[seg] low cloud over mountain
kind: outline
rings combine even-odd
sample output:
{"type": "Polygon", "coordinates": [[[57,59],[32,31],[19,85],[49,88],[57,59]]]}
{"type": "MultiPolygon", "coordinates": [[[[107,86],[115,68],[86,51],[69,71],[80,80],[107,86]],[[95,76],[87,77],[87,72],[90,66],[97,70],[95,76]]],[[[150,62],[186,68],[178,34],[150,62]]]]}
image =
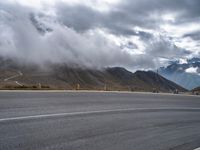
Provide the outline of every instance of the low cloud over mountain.
{"type": "Polygon", "coordinates": [[[85,1],[77,0],[73,1],[65,0],[32,0],[28,1],[24,0],[9,0],[5,2],[0,2],[0,56],[6,58],[11,58],[20,63],[31,63],[43,65],[50,63],[64,63],[70,65],[77,65],[87,67],[96,67],[101,68],[107,66],[121,66],[126,67],[132,70],[141,69],[153,69],[165,65],[172,59],[178,60],[184,58],[199,57],[200,53],[199,37],[200,27],[200,13],[199,8],[200,2],[197,0],[175,0],[171,1],[161,0],[112,0],[108,2],[105,0],[89,0],[85,1]]]}

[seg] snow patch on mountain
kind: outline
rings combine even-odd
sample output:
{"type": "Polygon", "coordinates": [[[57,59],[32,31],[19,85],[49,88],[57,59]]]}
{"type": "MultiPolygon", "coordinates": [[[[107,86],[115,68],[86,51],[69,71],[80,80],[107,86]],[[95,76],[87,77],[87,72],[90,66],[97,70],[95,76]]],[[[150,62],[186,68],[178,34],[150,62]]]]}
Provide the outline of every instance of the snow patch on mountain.
{"type": "Polygon", "coordinates": [[[189,69],[188,67],[185,71],[186,73],[199,74],[198,71],[199,68],[197,67],[190,67],[189,69]]]}
{"type": "Polygon", "coordinates": [[[180,59],[179,62],[179,64],[187,64],[188,63],[187,59],[180,59]]]}

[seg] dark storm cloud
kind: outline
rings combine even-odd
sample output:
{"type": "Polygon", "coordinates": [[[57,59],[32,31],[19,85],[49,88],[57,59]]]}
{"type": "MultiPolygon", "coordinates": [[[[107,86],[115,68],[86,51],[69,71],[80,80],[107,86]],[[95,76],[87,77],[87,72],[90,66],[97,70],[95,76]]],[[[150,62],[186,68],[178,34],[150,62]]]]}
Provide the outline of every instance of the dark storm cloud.
{"type": "Polygon", "coordinates": [[[182,47],[178,47],[174,41],[180,41],[180,38],[191,37],[196,42],[199,38],[199,31],[193,31],[188,33],[184,33],[182,37],[178,37],[180,33],[174,36],[167,32],[163,32],[161,25],[165,24],[169,24],[178,29],[180,24],[189,23],[195,23],[200,20],[200,0],[121,0],[117,4],[110,6],[108,11],[100,11],[94,7],[80,3],[73,5],[63,2],[57,1],[55,5],[44,10],[40,10],[24,6],[14,3],[5,4],[0,2],[0,54],[4,56],[11,56],[16,57],[21,60],[36,62],[45,62],[50,61],[54,63],[74,63],[83,64],[86,66],[96,66],[100,67],[117,65],[136,69],[140,68],[145,69],[154,68],[161,65],[160,58],[164,58],[168,60],[174,58],[178,59],[192,55],[193,51],[182,47]],[[162,16],[166,14],[175,15],[174,20],[166,20],[162,16]],[[47,10],[53,11],[56,15],[52,15],[45,12],[47,10]],[[98,32],[98,30],[102,31],[104,35],[98,32]],[[140,55],[134,53],[142,52],[140,55]],[[116,41],[120,43],[115,44],[116,41]]]}
{"type": "MultiPolygon", "coordinates": [[[[199,18],[200,11],[199,7],[200,5],[200,1],[198,0],[137,0],[131,1],[133,0],[128,0],[124,3],[121,3],[121,6],[120,6],[122,10],[131,14],[142,16],[146,19],[144,16],[146,15],[148,18],[150,12],[151,13],[157,13],[161,14],[167,12],[176,12],[181,13],[181,18],[179,18],[185,20],[190,19],[188,20],[193,19],[197,17],[199,18]]],[[[148,25],[148,22],[147,23],[148,25]]]]}
{"type": "Polygon", "coordinates": [[[178,47],[174,44],[168,39],[166,39],[162,37],[157,37],[157,39],[152,42],[149,43],[149,50],[146,52],[150,55],[154,55],[154,57],[159,57],[157,58],[161,57],[161,58],[163,57],[172,59],[177,57],[179,56],[184,57],[190,54],[191,54],[191,52],[184,49],[182,49],[178,47]]]}
{"type": "Polygon", "coordinates": [[[58,16],[59,20],[67,26],[73,28],[77,31],[81,31],[80,32],[94,28],[98,27],[100,25],[104,18],[104,16],[100,13],[94,10],[87,6],[79,5],[74,6],[68,5],[64,3],[57,3],[56,7],[56,12],[58,16]]]}
{"type": "Polygon", "coordinates": [[[186,22],[189,21],[193,21],[198,18],[199,20],[200,14],[200,10],[199,8],[200,4],[200,0],[133,0],[123,0],[117,5],[112,9],[108,12],[100,12],[90,7],[82,5],[77,5],[73,6],[62,3],[57,3],[57,10],[61,19],[66,25],[74,28],[79,31],[87,30],[96,27],[103,27],[107,28],[114,33],[118,34],[127,35],[134,35],[135,33],[131,27],[136,26],[151,28],[155,29],[159,27],[161,22],[162,24],[161,15],[167,13],[178,13],[179,18],[174,23],[181,23],[182,21],[186,22]],[[158,18],[150,17],[154,15],[158,15],[158,18]]]}
{"type": "MultiPolygon", "coordinates": [[[[64,20],[64,24],[75,29],[75,30],[83,32],[95,28],[104,28],[114,35],[119,36],[126,36],[124,37],[132,36],[139,36],[140,40],[145,42],[150,40],[151,42],[154,38],[154,32],[150,33],[145,31],[136,31],[133,27],[139,27],[152,30],[158,32],[161,24],[166,23],[162,19],[162,15],[167,14],[174,14],[178,16],[171,25],[178,25],[184,23],[192,23],[198,20],[200,16],[200,10],[199,8],[200,4],[200,0],[172,0],[168,1],[164,0],[123,0],[116,5],[108,12],[100,12],[90,7],[85,6],[81,5],[75,6],[71,6],[63,4],[57,5],[57,10],[62,17],[61,20],[64,20]]],[[[154,47],[157,54],[159,50],[162,54],[163,54],[171,56],[173,54],[177,57],[184,57],[180,54],[190,53],[183,48],[179,48],[173,43],[169,43],[176,46],[168,48],[169,42],[167,38],[165,43],[163,37],[161,42],[152,42],[157,45],[154,45],[150,44],[152,50],[154,47]],[[167,52],[162,53],[163,49],[167,52]]],[[[198,40],[200,34],[196,33],[189,34],[189,33],[184,36],[189,36],[194,40],[198,40]]],[[[168,38],[174,38],[168,35],[167,34],[168,38]]],[[[147,51],[151,49],[147,47],[147,51]]]]}
{"type": "Polygon", "coordinates": [[[183,37],[190,37],[194,40],[200,40],[200,31],[198,32],[194,32],[185,34],[183,37]]]}

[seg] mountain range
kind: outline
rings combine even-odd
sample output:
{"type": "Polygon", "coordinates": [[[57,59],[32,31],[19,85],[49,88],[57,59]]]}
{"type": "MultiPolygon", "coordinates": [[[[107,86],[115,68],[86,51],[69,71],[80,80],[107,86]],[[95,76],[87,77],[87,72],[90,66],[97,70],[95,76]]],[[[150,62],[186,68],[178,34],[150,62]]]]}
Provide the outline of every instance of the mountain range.
{"type": "Polygon", "coordinates": [[[195,88],[200,86],[200,58],[193,58],[191,59],[190,59],[182,61],[177,61],[171,62],[171,64],[169,66],[160,68],[159,70],[159,74],[172,81],[178,84],[187,89],[191,90],[195,88]]]}
{"type": "Polygon", "coordinates": [[[129,71],[124,68],[118,67],[110,67],[101,69],[89,68],[91,69],[75,67],[70,67],[66,64],[58,65],[50,65],[47,67],[38,69],[38,67],[33,65],[19,65],[15,63],[10,60],[1,59],[0,64],[0,88],[3,89],[25,89],[23,88],[32,89],[42,88],[47,89],[62,89],[71,90],[75,89],[90,90],[112,90],[135,91],[147,91],[151,92],[155,89],[162,92],[172,92],[177,89],[185,93],[186,89],[168,80],[156,73],[151,71],[138,71],[134,73],[129,71]]]}

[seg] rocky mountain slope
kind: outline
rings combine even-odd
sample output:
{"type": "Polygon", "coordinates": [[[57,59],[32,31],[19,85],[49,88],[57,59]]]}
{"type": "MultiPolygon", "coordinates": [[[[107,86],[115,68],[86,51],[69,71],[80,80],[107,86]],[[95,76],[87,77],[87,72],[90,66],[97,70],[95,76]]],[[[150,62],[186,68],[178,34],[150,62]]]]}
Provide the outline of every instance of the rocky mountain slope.
{"type": "Polygon", "coordinates": [[[175,61],[177,62],[172,62],[169,66],[165,67],[159,69],[159,74],[160,74],[166,78],[190,90],[199,86],[200,86],[200,58],[192,58],[194,59],[186,60],[187,61],[180,63],[182,62],[175,61]]]}
{"type": "Polygon", "coordinates": [[[138,71],[134,73],[130,72],[123,68],[118,67],[110,68],[105,68],[100,70],[96,69],[86,69],[75,67],[70,67],[66,65],[52,65],[47,68],[39,69],[35,66],[31,66],[15,65],[15,63],[12,64],[11,62],[1,61],[0,74],[0,89],[17,89],[31,88],[39,89],[37,88],[58,89],[66,89],[70,90],[73,89],[96,90],[115,90],[138,91],[152,91],[153,89],[157,89],[163,92],[171,92],[177,89],[180,91],[186,91],[185,89],[178,85],[153,72],[138,71]]]}

